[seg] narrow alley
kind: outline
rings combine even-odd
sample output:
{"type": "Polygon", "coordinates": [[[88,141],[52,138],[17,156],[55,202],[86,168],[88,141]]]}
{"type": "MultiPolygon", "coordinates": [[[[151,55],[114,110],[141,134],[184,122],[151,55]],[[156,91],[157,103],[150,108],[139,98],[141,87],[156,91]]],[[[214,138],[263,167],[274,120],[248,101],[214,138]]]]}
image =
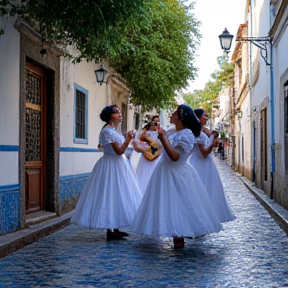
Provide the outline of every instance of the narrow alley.
{"type": "Polygon", "coordinates": [[[223,231],[196,239],[186,239],[186,245],[184,249],[173,249],[173,241],[169,238],[157,238],[138,235],[131,232],[125,241],[115,241],[107,242],[105,231],[84,229],[71,225],[39,241],[5,257],[0,260],[0,287],[222,287],[288,287],[288,239],[286,234],[272,218],[267,211],[251,193],[237,174],[225,162],[215,158],[225,189],[230,205],[237,219],[223,225],[223,231]]]}

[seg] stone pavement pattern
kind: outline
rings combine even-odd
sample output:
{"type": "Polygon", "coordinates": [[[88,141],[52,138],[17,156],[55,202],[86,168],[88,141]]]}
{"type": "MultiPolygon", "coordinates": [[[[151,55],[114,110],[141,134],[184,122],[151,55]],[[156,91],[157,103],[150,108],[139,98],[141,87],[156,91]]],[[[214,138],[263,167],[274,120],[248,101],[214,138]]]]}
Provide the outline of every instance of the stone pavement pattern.
{"type": "Polygon", "coordinates": [[[92,230],[82,228],[71,225],[0,260],[0,287],[209,287],[288,287],[288,239],[286,234],[263,207],[249,191],[237,175],[224,163],[215,158],[230,205],[237,219],[223,225],[223,231],[193,240],[187,238],[185,248],[174,250],[172,238],[161,238],[149,237],[132,233],[126,241],[106,242],[106,236],[104,231],[92,230]]]}

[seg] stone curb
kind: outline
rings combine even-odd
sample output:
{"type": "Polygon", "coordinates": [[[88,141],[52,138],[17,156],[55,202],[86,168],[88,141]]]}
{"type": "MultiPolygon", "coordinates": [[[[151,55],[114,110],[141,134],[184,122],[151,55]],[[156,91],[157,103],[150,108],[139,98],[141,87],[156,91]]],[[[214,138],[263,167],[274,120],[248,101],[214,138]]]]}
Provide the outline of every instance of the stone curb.
{"type": "Polygon", "coordinates": [[[48,220],[36,225],[30,226],[29,227],[6,235],[0,236],[0,259],[22,248],[27,245],[31,244],[36,241],[68,226],[70,223],[72,212],[66,214],[59,217],[48,220]]]}
{"type": "Polygon", "coordinates": [[[287,210],[282,206],[278,204],[272,199],[271,199],[267,196],[263,190],[257,188],[254,183],[249,180],[241,175],[237,173],[236,172],[237,175],[256,199],[260,202],[276,222],[285,232],[288,236],[288,210],[287,210]]]}

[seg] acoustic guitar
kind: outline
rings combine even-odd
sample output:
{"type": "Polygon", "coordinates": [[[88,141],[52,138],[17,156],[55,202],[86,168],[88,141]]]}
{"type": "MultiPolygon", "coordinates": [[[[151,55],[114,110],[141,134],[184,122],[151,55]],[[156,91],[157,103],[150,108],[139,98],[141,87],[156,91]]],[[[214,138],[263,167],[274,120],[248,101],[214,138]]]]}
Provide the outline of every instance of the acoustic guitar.
{"type": "Polygon", "coordinates": [[[142,134],[139,139],[142,141],[147,143],[148,145],[148,147],[142,151],[143,155],[144,156],[146,160],[151,161],[156,160],[154,159],[158,158],[161,153],[158,142],[148,135],[149,134],[144,133],[146,134],[142,134]]]}

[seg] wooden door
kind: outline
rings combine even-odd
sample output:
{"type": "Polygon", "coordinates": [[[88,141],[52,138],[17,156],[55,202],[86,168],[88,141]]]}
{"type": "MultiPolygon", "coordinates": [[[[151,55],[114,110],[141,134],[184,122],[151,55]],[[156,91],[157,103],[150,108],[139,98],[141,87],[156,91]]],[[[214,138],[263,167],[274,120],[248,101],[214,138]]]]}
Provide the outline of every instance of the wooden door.
{"type": "Polygon", "coordinates": [[[121,130],[122,134],[128,133],[127,132],[127,106],[123,103],[122,102],[121,111],[122,117],[121,130]]]}
{"type": "Polygon", "coordinates": [[[261,119],[260,123],[261,127],[260,126],[261,132],[261,174],[260,189],[264,189],[264,182],[268,180],[267,165],[267,152],[268,154],[267,147],[267,110],[266,108],[261,111],[261,119]]]}
{"type": "Polygon", "coordinates": [[[29,213],[38,211],[44,209],[44,199],[45,190],[44,192],[45,158],[45,147],[46,123],[46,112],[45,114],[46,107],[45,100],[46,82],[45,71],[37,66],[27,63],[26,68],[26,91],[25,95],[26,99],[25,108],[26,112],[26,130],[25,163],[25,192],[26,212],[29,213]]]}
{"type": "Polygon", "coordinates": [[[288,191],[288,81],[286,81],[284,85],[284,128],[285,146],[285,176],[286,188],[288,191]]]}

